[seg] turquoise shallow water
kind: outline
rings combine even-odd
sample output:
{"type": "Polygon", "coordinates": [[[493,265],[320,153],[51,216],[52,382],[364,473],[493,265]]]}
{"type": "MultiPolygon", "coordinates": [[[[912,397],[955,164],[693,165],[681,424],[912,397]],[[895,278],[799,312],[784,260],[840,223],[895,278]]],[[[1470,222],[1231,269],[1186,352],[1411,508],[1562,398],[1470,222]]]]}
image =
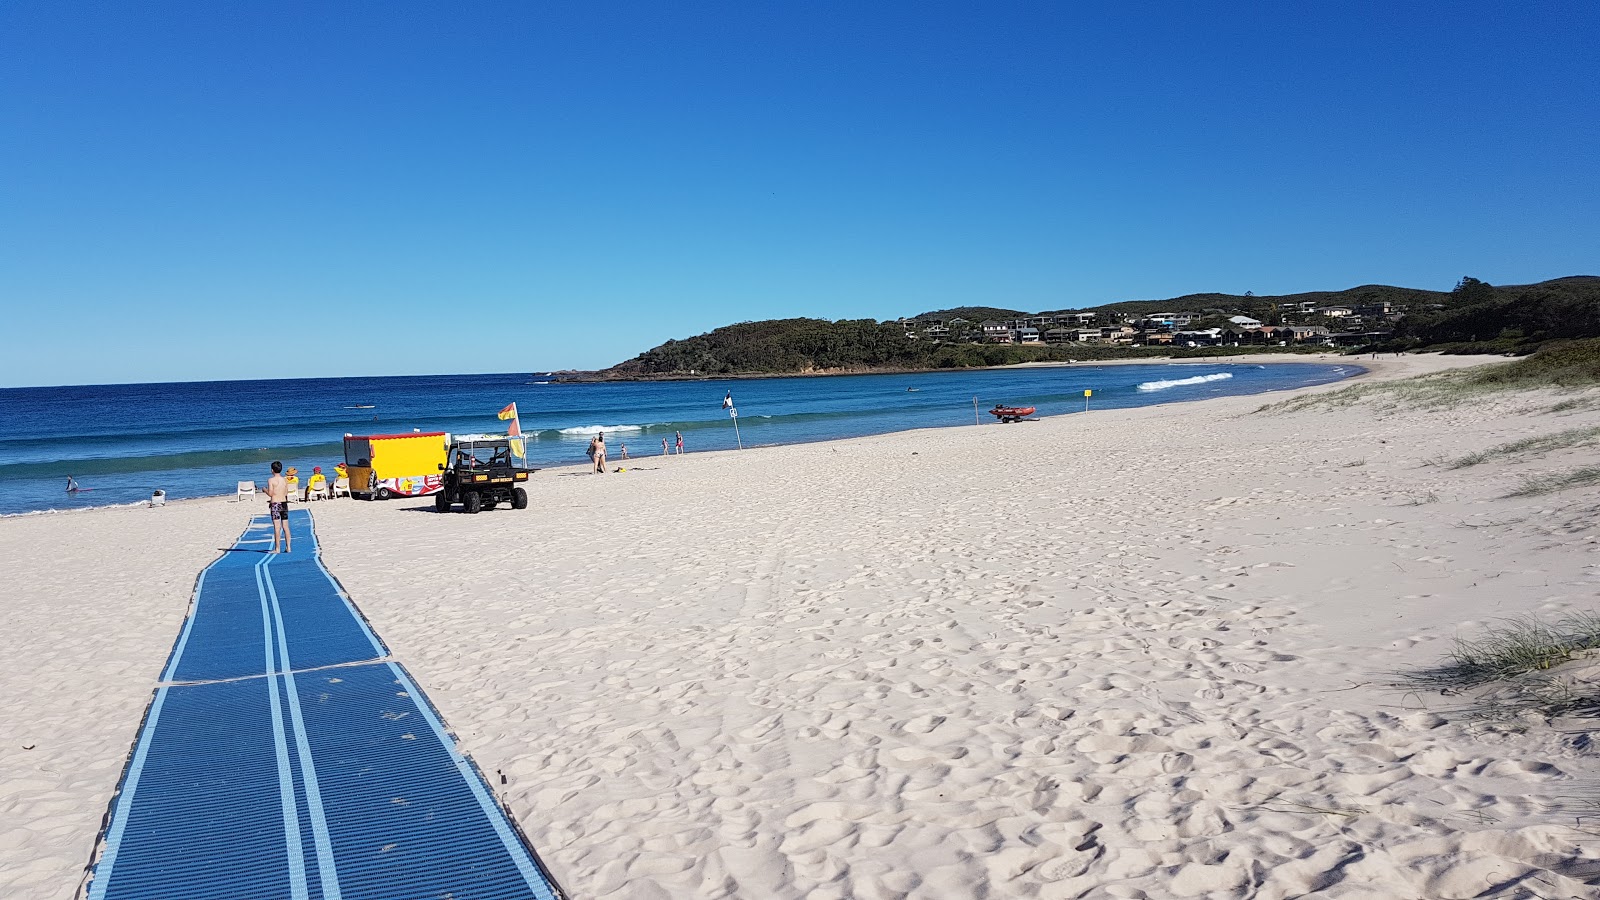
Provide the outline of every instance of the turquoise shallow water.
{"type": "Polygon", "coordinates": [[[1040,416],[1082,414],[1085,390],[1092,390],[1091,411],[1281,390],[1334,381],[1362,372],[1357,365],[1330,364],[1171,364],[1041,367],[908,374],[664,382],[563,384],[538,373],[75,386],[0,390],[0,514],[141,502],[159,488],[172,499],[230,493],[238,480],[266,481],[268,462],[278,458],[308,474],[315,464],[330,470],[342,457],[342,435],[423,431],[475,432],[504,430],[495,413],[515,400],[535,466],[581,464],[593,431],[604,429],[614,462],[623,443],[634,457],[661,453],[661,440],[683,433],[686,452],[733,449],[737,438],[722,398],[732,390],[744,447],[826,440],[911,429],[973,424],[973,398],[984,411],[997,403],[1038,407],[1040,416]],[[69,474],[87,491],[70,496],[64,489],[69,474]]]}

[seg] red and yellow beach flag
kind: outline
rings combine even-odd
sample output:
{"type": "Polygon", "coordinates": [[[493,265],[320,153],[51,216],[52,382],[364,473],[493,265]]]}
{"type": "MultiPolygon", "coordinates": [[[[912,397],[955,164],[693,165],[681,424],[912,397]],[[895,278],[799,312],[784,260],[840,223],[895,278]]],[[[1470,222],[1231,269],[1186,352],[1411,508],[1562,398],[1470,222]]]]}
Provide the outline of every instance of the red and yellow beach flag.
{"type": "Polygon", "coordinates": [[[514,452],[519,456],[525,454],[516,402],[511,402],[497,414],[499,420],[509,420],[510,424],[507,430],[508,436],[513,439],[511,445],[514,452]]]}
{"type": "Polygon", "coordinates": [[[512,423],[508,430],[508,434],[512,436],[517,436],[521,435],[518,417],[517,404],[513,402],[501,410],[498,414],[498,419],[503,420],[510,420],[512,423]]]}

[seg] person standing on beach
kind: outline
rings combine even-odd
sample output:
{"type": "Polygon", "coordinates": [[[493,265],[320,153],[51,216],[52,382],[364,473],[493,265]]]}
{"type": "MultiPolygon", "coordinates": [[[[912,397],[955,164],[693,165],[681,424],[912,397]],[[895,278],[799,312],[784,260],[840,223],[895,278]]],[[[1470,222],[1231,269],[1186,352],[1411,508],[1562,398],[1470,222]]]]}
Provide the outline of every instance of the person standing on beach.
{"type": "Polygon", "coordinates": [[[662,437],[662,455],[668,455],[669,451],[668,438],[662,437]]]}
{"type": "Polygon", "coordinates": [[[679,432],[675,432],[676,436],[676,453],[681,455],[683,451],[683,437],[680,430],[679,432]]]}
{"type": "Polygon", "coordinates": [[[606,450],[603,432],[599,432],[592,440],[587,451],[593,462],[594,466],[593,470],[594,474],[604,474],[606,470],[606,450]]]}
{"type": "Polygon", "coordinates": [[[623,460],[629,459],[629,455],[627,449],[626,444],[619,442],[619,458],[623,460]]]}
{"type": "Polygon", "coordinates": [[[290,534],[288,526],[288,483],[282,474],[283,467],[281,461],[273,461],[270,466],[272,474],[267,483],[265,493],[268,504],[268,509],[273,528],[273,546],[271,552],[279,552],[280,541],[285,553],[291,552],[290,534]]]}

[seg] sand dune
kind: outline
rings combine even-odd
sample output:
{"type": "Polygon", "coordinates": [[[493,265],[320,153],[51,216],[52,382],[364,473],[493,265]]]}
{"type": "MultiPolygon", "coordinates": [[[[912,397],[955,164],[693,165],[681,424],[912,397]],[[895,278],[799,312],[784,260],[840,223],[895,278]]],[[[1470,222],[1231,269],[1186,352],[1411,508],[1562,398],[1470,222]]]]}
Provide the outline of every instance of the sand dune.
{"type": "MultiPolygon", "coordinates": [[[[1550,414],[1550,397],[1524,396],[1427,411],[1360,406],[1263,415],[1264,397],[1241,398],[732,453],[637,459],[610,477],[539,472],[530,511],[437,516],[422,502],[314,504],[327,563],[489,774],[556,876],[575,898],[1360,897],[1595,896],[1600,878],[1600,832],[1590,823],[1598,764],[1586,732],[1481,727],[1455,712],[1459,699],[1395,689],[1390,672],[1436,662],[1455,638],[1503,616],[1594,610],[1600,583],[1596,488],[1505,500],[1526,477],[1595,462],[1595,448],[1453,470],[1429,462],[1514,439],[1600,422],[1600,408],[1550,414]]],[[[71,897],[197,573],[244,525],[245,505],[202,500],[168,507],[0,519],[3,684],[8,688],[0,766],[0,895],[71,897]]],[[[1478,361],[1409,357],[1382,361],[1375,379],[1478,361]]]]}

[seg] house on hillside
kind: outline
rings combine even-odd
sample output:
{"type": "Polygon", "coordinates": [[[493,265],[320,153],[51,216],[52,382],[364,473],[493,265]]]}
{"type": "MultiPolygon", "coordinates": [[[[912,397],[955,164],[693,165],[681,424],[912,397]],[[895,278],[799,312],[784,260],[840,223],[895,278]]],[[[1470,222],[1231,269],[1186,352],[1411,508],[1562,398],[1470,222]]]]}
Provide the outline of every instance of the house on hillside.
{"type": "Polygon", "coordinates": [[[1259,329],[1263,324],[1261,321],[1251,317],[1242,315],[1236,315],[1229,318],[1229,323],[1237,328],[1248,329],[1259,329]]]}
{"type": "Polygon", "coordinates": [[[1343,318],[1352,316],[1354,312],[1351,308],[1340,306],[1329,306],[1317,309],[1316,312],[1321,315],[1331,318],[1343,318]]]}
{"type": "Polygon", "coordinates": [[[983,338],[986,343],[996,343],[1009,344],[1014,342],[1014,334],[1007,323],[990,320],[980,324],[983,334],[983,338]]]}
{"type": "Polygon", "coordinates": [[[1016,343],[1040,343],[1040,334],[1037,328],[1027,326],[1017,328],[1013,335],[1016,343]]]}
{"type": "Polygon", "coordinates": [[[1291,343],[1318,343],[1323,344],[1331,342],[1329,329],[1321,326],[1291,325],[1278,328],[1271,330],[1275,340],[1291,343]]]}
{"type": "Polygon", "coordinates": [[[1160,327],[1169,330],[1185,328],[1192,323],[1196,316],[1192,313],[1153,313],[1143,317],[1135,323],[1146,328],[1160,327]]]}
{"type": "Polygon", "coordinates": [[[1386,300],[1372,302],[1355,305],[1353,312],[1358,316],[1367,319],[1386,320],[1394,315],[1393,302],[1386,300]]]}

